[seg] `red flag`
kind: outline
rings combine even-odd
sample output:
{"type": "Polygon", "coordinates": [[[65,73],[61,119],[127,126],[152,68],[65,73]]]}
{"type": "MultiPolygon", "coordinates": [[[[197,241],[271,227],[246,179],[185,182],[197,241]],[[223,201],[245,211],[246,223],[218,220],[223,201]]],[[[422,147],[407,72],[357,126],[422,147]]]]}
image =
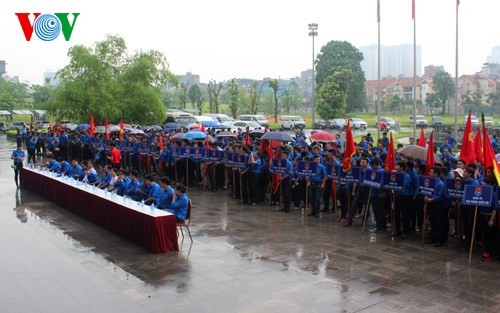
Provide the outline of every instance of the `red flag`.
{"type": "Polygon", "coordinates": [[[392,133],[391,131],[390,136],[390,141],[389,146],[387,150],[386,161],[385,171],[393,171],[395,167],[395,158],[394,143],[392,133]]]}
{"type": "Polygon", "coordinates": [[[435,156],[434,147],[433,136],[433,132],[431,132],[428,149],[427,151],[426,162],[426,175],[428,176],[430,173],[430,169],[435,166],[435,156]]]}
{"type": "Polygon", "coordinates": [[[204,124],[202,121],[201,126],[201,132],[206,133],[206,130],[204,126],[204,124]]]}
{"type": "Polygon", "coordinates": [[[412,0],[412,18],[414,21],[415,17],[415,0],[412,0]]]}
{"type": "Polygon", "coordinates": [[[470,110],[464,131],[461,148],[460,154],[460,158],[464,160],[466,164],[467,165],[476,162],[475,148],[473,136],[472,124],[471,119],[471,110],[470,110]]]}
{"type": "Polygon", "coordinates": [[[267,140],[262,140],[260,148],[261,151],[267,154],[268,149],[269,145],[269,141],[267,140]]]}
{"type": "Polygon", "coordinates": [[[207,137],[205,139],[205,146],[207,150],[210,149],[210,145],[208,140],[208,136],[209,136],[207,133],[207,137]]]}
{"type": "Polygon", "coordinates": [[[380,11],[380,0],[377,0],[377,21],[379,24],[381,20],[380,11]]]}
{"type": "Polygon", "coordinates": [[[163,138],[162,134],[160,134],[160,135],[159,142],[159,147],[161,153],[164,149],[163,138]]]}
{"type": "Polygon", "coordinates": [[[124,130],[123,119],[120,119],[120,126],[119,139],[122,139],[124,135],[124,130]]]}
{"type": "Polygon", "coordinates": [[[495,178],[498,184],[500,181],[500,172],[499,167],[488,133],[486,126],[484,122],[484,115],[483,118],[483,132],[484,138],[483,142],[484,146],[484,169],[485,169],[484,173],[486,177],[486,170],[491,167],[492,170],[495,178]]]}
{"type": "Polygon", "coordinates": [[[351,169],[351,159],[355,152],[355,145],[352,133],[350,122],[348,119],[346,134],[345,148],[344,151],[343,162],[342,167],[344,171],[347,171],[351,169]]]}
{"type": "Polygon", "coordinates": [[[421,130],[420,137],[418,142],[418,146],[424,147],[425,149],[426,145],[426,140],[423,128],[421,128],[421,130]]]}
{"type": "Polygon", "coordinates": [[[245,141],[245,145],[248,146],[252,143],[251,142],[249,132],[249,127],[247,126],[246,130],[245,141]]]}
{"type": "Polygon", "coordinates": [[[34,127],[34,122],[33,115],[31,115],[30,128],[29,130],[30,136],[33,131],[34,127]]]}
{"type": "Polygon", "coordinates": [[[484,155],[482,140],[481,133],[479,129],[479,127],[474,141],[474,150],[476,158],[476,161],[482,164],[484,164],[484,160],[483,153],[484,155]]]}
{"type": "Polygon", "coordinates": [[[109,140],[110,140],[110,136],[109,129],[108,120],[106,117],[105,122],[105,129],[106,139],[109,140]]]}
{"type": "Polygon", "coordinates": [[[267,133],[268,131],[267,127],[264,127],[264,133],[267,133]]]}
{"type": "Polygon", "coordinates": [[[95,125],[93,116],[90,112],[89,130],[88,131],[90,136],[93,136],[95,132],[96,128],[95,130],[95,125]]]}

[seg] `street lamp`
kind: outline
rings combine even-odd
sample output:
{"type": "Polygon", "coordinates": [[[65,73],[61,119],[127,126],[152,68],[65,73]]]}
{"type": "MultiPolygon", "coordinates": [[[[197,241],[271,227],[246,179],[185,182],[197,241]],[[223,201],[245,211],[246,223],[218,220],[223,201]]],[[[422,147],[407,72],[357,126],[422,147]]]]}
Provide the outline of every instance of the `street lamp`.
{"type": "Polygon", "coordinates": [[[309,32],[309,36],[313,37],[312,38],[312,121],[314,124],[315,116],[315,73],[314,69],[315,65],[314,41],[315,36],[319,35],[318,34],[317,30],[318,28],[318,24],[316,23],[310,23],[309,25],[308,23],[309,32]]]}

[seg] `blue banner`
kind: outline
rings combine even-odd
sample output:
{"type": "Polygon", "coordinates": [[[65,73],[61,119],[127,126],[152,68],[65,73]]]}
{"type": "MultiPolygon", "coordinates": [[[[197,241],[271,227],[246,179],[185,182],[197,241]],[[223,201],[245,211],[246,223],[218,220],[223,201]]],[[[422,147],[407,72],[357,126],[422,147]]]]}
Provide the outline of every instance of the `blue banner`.
{"type": "Polygon", "coordinates": [[[451,198],[462,198],[464,194],[465,186],[471,184],[471,181],[458,178],[450,178],[446,179],[446,194],[451,198]]]}
{"type": "Polygon", "coordinates": [[[234,166],[234,167],[239,169],[243,171],[247,166],[246,161],[246,155],[243,155],[235,153],[233,154],[234,166]]]}
{"type": "Polygon", "coordinates": [[[496,197],[497,201],[497,207],[500,207],[500,187],[497,191],[497,195],[496,193],[497,199],[496,197]]]}
{"type": "Polygon", "coordinates": [[[308,161],[300,161],[298,162],[297,171],[297,176],[300,177],[312,177],[316,175],[317,163],[308,161]]]}
{"type": "Polygon", "coordinates": [[[177,145],[176,144],[173,148],[172,146],[171,153],[173,159],[174,157],[174,159],[179,157],[179,149],[177,145]]]}
{"type": "Polygon", "coordinates": [[[287,160],[285,159],[279,158],[281,159],[273,159],[272,163],[273,167],[272,168],[274,173],[284,174],[287,170],[287,160]]]}
{"type": "Polygon", "coordinates": [[[232,152],[228,152],[227,155],[227,166],[231,167],[235,167],[234,159],[234,155],[236,155],[236,153],[232,152]]]}
{"type": "Polygon", "coordinates": [[[351,171],[345,171],[342,169],[339,170],[339,179],[341,182],[352,183],[360,183],[361,181],[361,168],[359,167],[351,167],[351,171]]]}
{"type": "Polygon", "coordinates": [[[419,176],[418,178],[418,182],[417,191],[419,194],[424,195],[429,197],[433,197],[435,195],[436,187],[436,180],[437,178],[425,176],[419,176]]]}
{"type": "Polygon", "coordinates": [[[229,152],[225,151],[221,151],[221,162],[225,164],[228,164],[229,160],[229,152]]]}
{"type": "Polygon", "coordinates": [[[179,149],[179,153],[178,153],[180,158],[189,158],[189,147],[180,147],[179,149]]]}
{"type": "Polygon", "coordinates": [[[189,150],[189,158],[193,160],[199,160],[203,158],[204,149],[199,147],[191,147],[189,150]]]}
{"type": "Polygon", "coordinates": [[[494,193],[493,186],[475,185],[466,185],[465,188],[464,197],[463,195],[462,203],[465,205],[477,206],[488,207],[492,206],[493,202],[493,195],[494,193]]]}
{"type": "Polygon", "coordinates": [[[341,168],[341,165],[337,165],[333,163],[326,163],[326,168],[327,178],[330,179],[338,181],[340,173],[339,172],[341,168]]]}
{"type": "Polygon", "coordinates": [[[383,188],[386,189],[397,191],[404,191],[404,173],[392,172],[384,172],[383,177],[383,188]]]}
{"type": "Polygon", "coordinates": [[[208,161],[213,162],[220,162],[221,158],[221,151],[214,149],[210,149],[205,151],[207,151],[206,155],[207,153],[208,157],[208,161]]]}
{"type": "Polygon", "coordinates": [[[367,186],[379,189],[382,188],[383,184],[384,171],[376,171],[372,169],[366,169],[362,183],[362,184],[367,186]]]}

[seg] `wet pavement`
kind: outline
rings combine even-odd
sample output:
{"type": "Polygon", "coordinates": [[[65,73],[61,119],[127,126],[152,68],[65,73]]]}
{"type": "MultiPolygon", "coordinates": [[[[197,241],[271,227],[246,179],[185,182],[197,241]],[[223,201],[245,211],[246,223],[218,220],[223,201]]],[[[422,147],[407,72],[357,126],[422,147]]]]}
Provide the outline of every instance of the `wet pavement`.
{"type": "Polygon", "coordinates": [[[191,226],[194,244],[187,239],[181,244],[181,251],[162,255],[154,255],[27,191],[16,191],[9,159],[14,143],[0,136],[0,202],[0,228],[2,232],[0,239],[0,312],[427,312],[500,312],[500,261],[479,262],[479,249],[469,267],[467,253],[457,251],[453,242],[442,248],[426,247],[421,250],[417,236],[404,241],[381,233],[361,235],[360,221],[348,229],[335,222],[333,215],[325,214],[322,218],[304,217],[298,212],[287,214],[276,211],[276,207],[241,205],[221,192],[214,193],[193,189],[188,192],[193,202],[193,218],[191,226]]]}

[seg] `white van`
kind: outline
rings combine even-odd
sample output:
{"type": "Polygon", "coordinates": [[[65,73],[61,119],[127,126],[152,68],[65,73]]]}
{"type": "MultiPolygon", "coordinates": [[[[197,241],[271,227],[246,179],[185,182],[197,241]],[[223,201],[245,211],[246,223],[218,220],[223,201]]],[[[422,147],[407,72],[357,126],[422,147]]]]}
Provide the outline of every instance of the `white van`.
{"type": "Polygon", "coordinates": [[[200,124],[200,126],[202,122],[217,122],[214,119],[208,116],[194,116],[195,120],[196,118],[196,123],[200,124]]]}
{"type": "Polygon", "coordinates": [[[176,119],[178,117],[192,117],[193,115],[189,113],[176,109],[167,109],[167,118],[165,122],[165,123],[172,122],[177,122],[176,119]]]}
{"type": "Polygon", "coordinates": [[[225,114],[203,114],[203,116],[205,116],[209,117],[213,119],[217,122],[222,123],[230,123],[235,121],[233,120],[235,119],[231,118],[225,114]]]}
{"type": "Polygon", "coordinates": [[[239,120],[244,121],[251,121],[255,122],[259,124],[263,127],[269,127],[269,123],[267,119],[262,115],[240,115],[240,116],[239,120]]]}
{"type": "Polygon", "coordinates": [[[305,120],[300,116],[286,116],[286,115],[280,117],[280,125],[282,129],[286,129],[285,128],[289,129],[304,128],[305,126],[305,120]]]}

